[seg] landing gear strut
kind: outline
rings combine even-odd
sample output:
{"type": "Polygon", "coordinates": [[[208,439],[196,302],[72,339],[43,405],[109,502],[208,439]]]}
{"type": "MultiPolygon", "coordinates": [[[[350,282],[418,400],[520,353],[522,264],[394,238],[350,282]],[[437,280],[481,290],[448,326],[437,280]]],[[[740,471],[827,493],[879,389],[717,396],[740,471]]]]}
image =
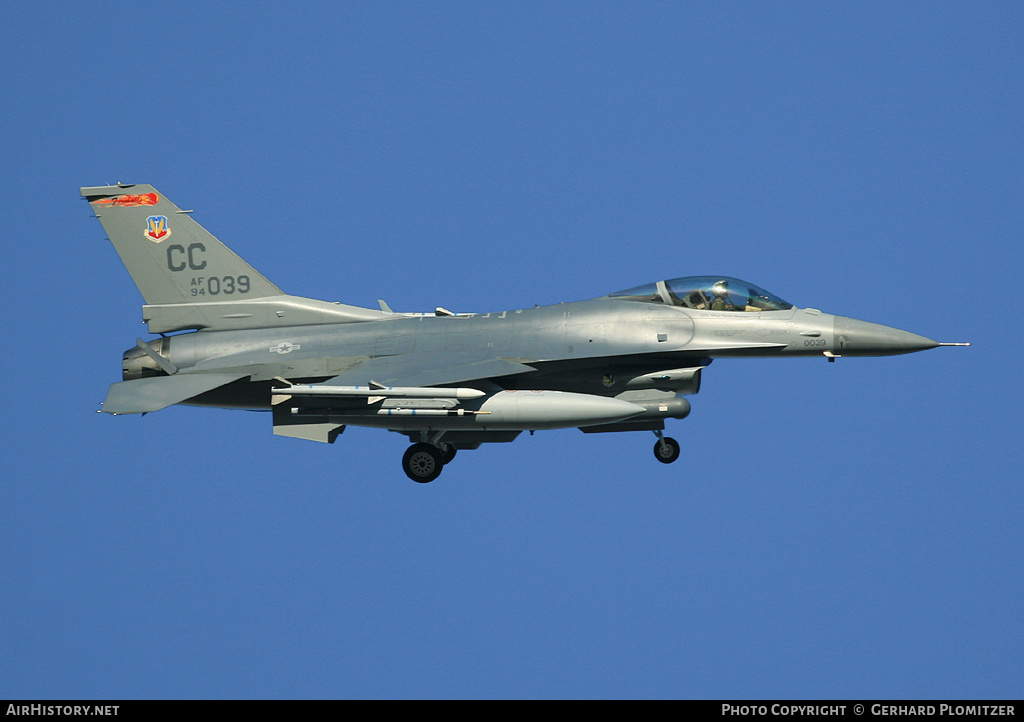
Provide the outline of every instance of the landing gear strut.
{"type": "Polygon", "coordinates": [[[670,437],[664,437],[660,431],[655,431],[658,440],[654,446],[653,451],[656,459],[660,462],[666,464],[672,463],[678,459],[680,455],[680,447],[677,441],[670,437]]]}

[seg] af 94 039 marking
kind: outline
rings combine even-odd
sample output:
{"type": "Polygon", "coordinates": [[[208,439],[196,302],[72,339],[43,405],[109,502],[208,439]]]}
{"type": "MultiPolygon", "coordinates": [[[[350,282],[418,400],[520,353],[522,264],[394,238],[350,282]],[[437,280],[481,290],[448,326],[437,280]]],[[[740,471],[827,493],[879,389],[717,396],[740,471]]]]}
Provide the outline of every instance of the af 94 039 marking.
{"type": "Polygon", "coordinates": [[[220,277],[215,276],[205,277],[193,277],[190,286],[190,295],[195,296],[215,296],[220,295],[245,294],[249,292],[251,285],[249,277],[245,275],[233,276],[227,275],[220,277]]]}

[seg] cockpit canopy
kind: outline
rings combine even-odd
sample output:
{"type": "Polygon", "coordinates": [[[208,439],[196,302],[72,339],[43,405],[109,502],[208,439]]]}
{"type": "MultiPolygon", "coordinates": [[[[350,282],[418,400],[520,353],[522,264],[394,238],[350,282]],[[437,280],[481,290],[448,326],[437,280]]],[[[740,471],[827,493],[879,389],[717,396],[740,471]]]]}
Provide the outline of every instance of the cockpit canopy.
{"type": "Polygon", "coordinates": [[[681,278],[658,282],[610,294],[609,297],[653,303],[662,303],[700,310],[746,312],[754,312],[792,309],[793,305],[754,285],[738,279],[720,276],[702,276],[681,278]]]}

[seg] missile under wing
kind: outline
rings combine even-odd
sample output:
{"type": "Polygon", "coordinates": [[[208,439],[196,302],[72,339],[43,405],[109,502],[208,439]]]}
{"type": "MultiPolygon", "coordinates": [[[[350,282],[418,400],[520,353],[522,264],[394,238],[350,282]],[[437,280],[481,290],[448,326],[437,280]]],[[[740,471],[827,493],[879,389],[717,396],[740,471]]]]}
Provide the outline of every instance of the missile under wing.
{"type": "Polygon", "coordinates": [[[513,440],[523,431],[578,427],[586,433],[649,431],[657,436],[653,454],[662,463],[678,459],[679,443],[663,434],[667,420],[684,419],[692,410],[687,397],[699,393],[703,371],[715,358],[801,356],[828,358],[901,354],[947,345],[897,329],[794,306],[758,286],[727,276],[692,276],[659,281],[588,300],[502,312],[456,314],[441,308],[429,313],[395,313],[383,302],[371,309],[286,294],[150,185],[119,185],[81,188],[143,297],[143,318],[155,339],[138,341],[122,355],[122,381],[112,384],[102,410],[111,414],[147,413],[173,404],[266,410],[276,435],[332,444],[348,425],[382,428],[404,434],[412,442],[403,459],[403,471],[416,482],[432,482],[459,451],[513,440]]]}

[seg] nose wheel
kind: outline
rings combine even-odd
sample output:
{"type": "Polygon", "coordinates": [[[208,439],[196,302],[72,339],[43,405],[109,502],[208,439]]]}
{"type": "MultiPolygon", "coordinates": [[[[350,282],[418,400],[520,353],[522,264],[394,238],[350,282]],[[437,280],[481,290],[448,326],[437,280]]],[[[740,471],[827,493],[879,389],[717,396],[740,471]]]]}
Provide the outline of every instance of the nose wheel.
{"type": "Polygon", "coordinates": [[[653,450],[655,458],[660,462],[666,464],[672,463],[678,459],[680,455],[680,447],[677,441],[670,437],[665,437],[658,433],[659,439],[655,444],[653,450]]]}

